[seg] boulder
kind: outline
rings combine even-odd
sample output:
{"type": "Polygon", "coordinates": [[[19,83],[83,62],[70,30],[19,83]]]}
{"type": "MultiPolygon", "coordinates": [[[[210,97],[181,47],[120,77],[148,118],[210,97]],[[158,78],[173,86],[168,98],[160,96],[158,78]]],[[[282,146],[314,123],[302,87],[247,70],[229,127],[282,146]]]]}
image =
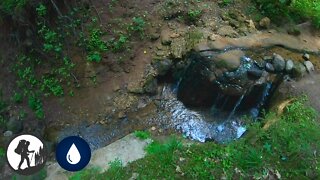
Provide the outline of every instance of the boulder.
{"type": "Polygon", "coordinates": [[[162,76],[166,74],[171,68],[173,64],[172,60],[168,59],[164,59],[162,60],[158,60],[153,62],[153,66],[156,70],[158,75],[162,76]]]}
{"type": "Polygon", "coordinates": [[[273,65],[276,72],[280,72],[284,70],[286,65],[286,63],[283,57],[278,54],[274,54],[273,57],[272,65],[273,65]]]}
{"type": "Polygon", "coordinates": [[[172,58],[180,59],[185,55],[186,51],[186,40],[183,38],[177,38],[173,40],[171,44],[171,55],[174,57],[172,58]]]}
{"type": "Polygon", "coordinates": [[[270,26],[271,20],[267,17],[263,17],[265,18],[262,18],[259,22],[260,27],[263,28],[268,29],[270,26]]]}
{"type": "Polygon", "coordinates": [[[239,50],[231,50],[227,52],[222,54],[218,55],[214,60],[216,64],[217,68],[222,69],[220,68],[224,68],[230,71],[237,69],[240,65],[241,63],[240,61],[241,57],[245,55],[245,53],[243,51],[239,50]]]}
{"type": "Polygon", "coordinates": [[[171,33],[169,29],[166,29],[162,31],[160,36],[161,40],[161,43],[164,45],[170,45],[172,42],[172,40],[170,36],[171,33]]]}
{"type": "Polygon", "coordinates": [[[293,61],[289,59],[289,60],[286,61],[286,65],[285,69],[287,73],[290,73],[292,70],[294,66],[294,65],[293,61]]]}
{"type": "Polygon", "coordinates": [[[310,61],[306,61],[305,60],[304,65],[306,68],[306,70],[310,73],[315,70],[315,68],[312,62],[310,61]]]}
{"type": "Polygon", "coordinates": [[[305,66],[304,65],[300,63],[296,63],[293,68],[292,71],[292,73],[291,73],[294,78],[300,78],[305,76],[303,75],[305,75],[307,71],[305,66]]]}
{"type": "Polygon", "coordinates": [[[305,61],[309,61],[310,59],[310,55],[308,53],[304,53],[303,56],[302,56],[305,61]]]}
{"type": "Polygon", "coordinates": [[[274,66],[270,63],[266,63],[265,66],[266,71],[270,72],[274,72],[275,70],[274,66]]]}

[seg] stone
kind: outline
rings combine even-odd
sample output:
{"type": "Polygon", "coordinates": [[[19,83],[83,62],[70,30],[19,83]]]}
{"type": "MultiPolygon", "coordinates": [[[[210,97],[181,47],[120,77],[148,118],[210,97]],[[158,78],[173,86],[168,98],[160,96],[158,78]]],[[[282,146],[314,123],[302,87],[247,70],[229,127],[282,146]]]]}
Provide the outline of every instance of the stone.
{"type": "Polygon", "coordinates": [[[156,70],[158,75],[162,76],[166,74],[171,68],[173,64],[172,60],[168,59],[162,59],[164,60],[160,60],[153,62],[153,66],[156,70]]]}
{"type": "Polygon", "coordinates": [[[241,62],[240,58],[246,54],[243,51],[239,50],[231,50],[227,52],[219,55],[214,60],[216,65],[218,69],[224,68],[228,70],[234,70],[238,68],[240,66],[241,62]]]}
{"type": "Polygon", "coordinates": [[[274,54],[273,56],[273,60],[272,63],[276,72],[280,72],[284,70],[285,68],[286,63],[283,57],[278,54],[274,54]]]}
{"type": "Polygon", "coordinates": [[[247,71],[247,72],[249,76],[255,79],[260,79],[258,78],[262,77],[263,73],[263,71],[257,68],[252,68],[247,71]]]}
{"type": "Polygon", "coordinates": [[[265,69],[269,72],[274,72],[275,70],[274,66],[270,63],[266,63],[265,69]]]}
{"type": "Polygon", "coordinates": [[[148,93],[153,95],[157,93],[157,84],[158,86],[157,79],[155,77],[151,76],[147,77],[146,77],[143,87],[144,92],[148,93]]]}
{"type": "Polygon", "coordinates": [[[140,94],[144,93],[143,86],[142,88],[141,82],[135,81],[134,82],[130,82],[127,87],[128,92],[138,94],[140,94]]]}
{"type": "Polygon", "coordinates": [[[11,131],[15,134],[20,133],[23,129],[23,122],[20,120],[14,117],[11,117],[8,122],[7,125],[7,130],[10,131],[11,131]]]}
{"type": "Polygon", "coordinates": [[[294,66],[294,65],[293,61],[289,59],[289,60],[286,61],[286,67],[285,68],[286,72],[289,72],[287,73],[291,72],[294,66]]]}
{"type": "Polygon", "coordinates": [[[302,56],[305,61],[309,61],[310,59],[310,55],[306,53],[304,54],[302,55],[304,56],[302,56]]]}
{"type": "Polygon", "coordinates": [[[122,111],[121,110],[118,114],[118,118],[121,119],[125,118],[126,117],[126,113],[122,111]]]}
{"type": "Polygon", "coordinates": [[[160,38],[160,34],[158,33],[152,33],[150,36],[150,40],[153,41],[155,41],[159,39],[160,38]]]}
{"type": "Polygon", "coordinates": [[[223,26],[218,29],[217,32],[219,35],[229,37],[233,37],[231,38],[237,37],[239,36],[237,32],[230,26],[229,25],[227,26],[223,26]]]}
{"type": "Polygon", "coordinates": [[[171,55],[174,57],[172,58],[180,59],[185,55],[186,51],[186,40],[183,38],[177,38],[173,40],[171,44],[171,55]]]}
{"type": "Polygon", "coordinates": [[[262,28],[269,29],[271,22],[271,20],[267,17],[263,17],[265,18],[262,18],[259,22],[260,27],[262,28]]]}
{"type": "Polygon", "coordinates": [[[315,68],[312,62],[310,61],[306,61],[305,60],[304,65],[306,68],[307,72],[311,73],[311,72],[315,70],[315,68]]]}
{"type": "Polygon", "coordinates": [[[11,131],[5,131],[3,135],[5,137],[11,137],[13,134],[13,132],[11,131]]]}
{"type": "Polygon", "coordinates": [[[163,45],[167,45],[166,46],[171,44],[172,42],[172,40],[170,36],[171,34],[170,30],[165,29],[165,30],[162,31],[160,36],[161,40],[161,42],[163,45]]]}
{"type": "Polygon", "coordinates": [[[216,39],[220,36],[216,34],[212,34],[207,38],[212,41],[218,40],[216,39]]]}
{"type": "Polygon", "coordinates": [[[298,64],[295,64],[292,70],[292,73],[291,73],[293,77],[298,78],[304,77],[305,73],[306,75],[307,70],[305,66],[301,63],[296,63],[298,64]]]}
{"type": "Polygon", "coordinates": [[[274,58],[271,56],[264,56],[263,59],[265,61],[270,61],[274,58]]]}

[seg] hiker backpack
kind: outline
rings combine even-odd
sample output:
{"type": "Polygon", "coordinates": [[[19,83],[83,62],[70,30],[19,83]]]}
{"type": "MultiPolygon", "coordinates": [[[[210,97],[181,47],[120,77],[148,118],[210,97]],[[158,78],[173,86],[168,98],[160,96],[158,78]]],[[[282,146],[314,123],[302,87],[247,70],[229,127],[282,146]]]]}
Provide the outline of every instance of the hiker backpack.
{"type": "Polygon", "coordinates": [[[15,148],[15,153],[19,154],[20,155],[21,155],[23,148],[26,142],[26,140],[20,140],[18,145],[16,149],[15,148]]]}

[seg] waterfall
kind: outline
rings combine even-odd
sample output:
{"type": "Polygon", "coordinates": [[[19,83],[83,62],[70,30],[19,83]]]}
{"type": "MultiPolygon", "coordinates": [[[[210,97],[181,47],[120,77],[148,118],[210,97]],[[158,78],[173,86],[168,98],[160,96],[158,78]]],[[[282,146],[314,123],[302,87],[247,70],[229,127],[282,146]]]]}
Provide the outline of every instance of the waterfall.
{"type": "Polygon", "coordinates": [[[233,109],[229,115],[227,119],[228,120],[230,120],[233,116],[235,113],[237,109],[241,103],[246,93],[244,93],[239,99],[235,105],[233,109]]]}

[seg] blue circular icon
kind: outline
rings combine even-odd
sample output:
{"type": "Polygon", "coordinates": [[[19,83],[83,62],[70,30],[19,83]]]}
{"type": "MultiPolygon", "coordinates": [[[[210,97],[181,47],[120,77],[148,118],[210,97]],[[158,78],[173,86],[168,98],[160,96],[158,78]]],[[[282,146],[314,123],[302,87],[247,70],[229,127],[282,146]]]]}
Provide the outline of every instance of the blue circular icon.
{"type": "Polygon", "coordinates": [[[87,142],[83,139],[77,136],[71,136],[62,140],[58,145],[56,151],[56,159],[60,166],[66,170],[71,171],[78,171],[83,169],[89,162],[91,158],[91,150],[87,142]]]}

